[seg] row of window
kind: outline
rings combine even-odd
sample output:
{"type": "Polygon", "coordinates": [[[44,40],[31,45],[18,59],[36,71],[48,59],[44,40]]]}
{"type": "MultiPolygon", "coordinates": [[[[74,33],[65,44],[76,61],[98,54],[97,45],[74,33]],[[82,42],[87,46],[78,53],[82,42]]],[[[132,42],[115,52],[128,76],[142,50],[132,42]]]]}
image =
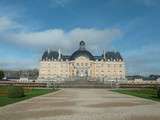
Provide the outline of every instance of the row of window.
{"type": "MultiPolygon", "coordinates": [[[[107,72],[111,72],[112,74],[112,72],[117,73],[119,72],[122,73],[121,69],[120,71],[112,71],[108,70],[107,72]]],[[[104,71],[101,71],[97,70],[96,73],[101,73],[99,72],[104,73],[104,71]]]]}
{"type": "MultiPolygon", "coordinates": [[[[76,63],[77,66],[88,66],[89,64],[90,63],[76,63]]],[[[91,65],[92,64],[90,64],[90,65],[91,65]]]]}
{"type": "MultiPolygon", "coordinates": [[[[122,67],[122,64],[108,64],[107,67],[122,67]]],[[[103,64],[96,64],[96,67],[103,67],[104,65],[103,64]]],[[[106,66],[106,65],[105,66],[106,66]]]]}
{"type": "MultiPolygon", "coordinates": [[[[58,69],[51,69],[53,70],[49,69],[43,69],[40,71],[45,72],[49,72],[53,71],[51,72],[55,71],[59,71],[58,69]]],[[[106,72],[120,72],[121,73],[123,71],[119,70],[115,70],[113,71],[109,70],[106,72]]],[[[101,73],[99,72],[104,73],[104,71],[102,70],[96,69],[95,73],[96,72],[97,73],[101,73]]],[[[63,69],[61,70],[60,71],[60,72],[70,72],[67,70],[63,69]]],[[[74,70],[71,71],[74,72],[74,70]]],[[[91,70],[90,73],[92,72],[91,70]]],[[[78,69],[77,71],[79,71],[78,69]]],[[[88,70],[87,69],[87,71],[88,71],[88,70]]]]}
{"type": "MultiPolygon", "coordinates": [[[[47,67],[50,66],[50,65],[54,67],[56,67],[56,66],[58,67],[61,66],[61,67],[67,67],[68,66],[68,64],[61,64],[61,65],[58,64],[51,64],[49,63],[47,65],[45,64],[40,65],[43,67],[47,67]],[[49,65],[47,66],[47,65],[49,65]]],[[[76,66],[90,66],[91,65],[91,63],[76,63],[76,66]]],[[[108,64],[107,67],[112,67],[113,66],[113,67],[122,67],[122,64],[119,64],[117,65],[117,64],[108,64]]],[[[96,64],[96,67],[103,67],[104,66],[104,64],[96,64]]],[[[74,63],[72,63],[72,66],[74,66],[74,63]]]]}

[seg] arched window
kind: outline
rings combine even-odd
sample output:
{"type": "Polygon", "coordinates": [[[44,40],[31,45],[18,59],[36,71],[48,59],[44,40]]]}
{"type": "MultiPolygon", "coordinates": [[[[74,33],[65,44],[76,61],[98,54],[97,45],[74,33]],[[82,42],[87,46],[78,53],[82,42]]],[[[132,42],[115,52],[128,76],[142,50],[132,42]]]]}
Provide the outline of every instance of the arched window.
{"type": "Polygon", "coordinates": [[[77,77],[79,74],[79,70],[77,70],[76,73],[77,77]]]}
{"type": "Polygon", "coordinates": [[[85,75],[88,76],[88,70],[85,70],[85,75]]]}

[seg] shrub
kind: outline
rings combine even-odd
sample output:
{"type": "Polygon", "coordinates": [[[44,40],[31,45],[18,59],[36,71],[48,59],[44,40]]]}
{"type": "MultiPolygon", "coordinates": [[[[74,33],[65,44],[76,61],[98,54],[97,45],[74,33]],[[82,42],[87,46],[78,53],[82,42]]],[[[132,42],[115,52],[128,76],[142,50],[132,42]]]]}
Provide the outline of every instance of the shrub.
{"type": "Polygon", "coordinates": [[[18,86],[9,86],[8,91],[8,97],[11,98],[17,98],[24,97],[24,89],[22,87],[18,86]]]}
{"type": "Polygon", "coordinates": [[[160,87],[158,87],[157,90],[157,97],[160,98],[160,87]]]}
{"type": "Polygon", "coordinates": [[[4,73],[1,69],[0,72],[0,79],[4,78],[4,73]]]}

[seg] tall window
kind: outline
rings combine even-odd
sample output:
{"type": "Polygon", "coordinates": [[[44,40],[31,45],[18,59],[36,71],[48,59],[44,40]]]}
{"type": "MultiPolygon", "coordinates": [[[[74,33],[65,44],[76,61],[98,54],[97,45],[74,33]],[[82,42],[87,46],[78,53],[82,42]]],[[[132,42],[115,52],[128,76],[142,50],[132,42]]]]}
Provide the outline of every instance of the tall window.
{"type": "Polygon", "coordinates": [[[79,70],[77,70],[76,73],[77,77],[79,74],[79,70]]]}
{"type": "Polygon", "coordinates": [[[79,63],[75,64],[78,66],[79,66],[79,63]]]}
{"type": "Polygon", "coordinates": [[[83,63],[81,63],[81,66],[83,66],[83,63]]]}
{"type": "Polygon", "coordinates": [[[88,75],[88,70],[85,70],[85,73],[87,77],[88,75]]]}

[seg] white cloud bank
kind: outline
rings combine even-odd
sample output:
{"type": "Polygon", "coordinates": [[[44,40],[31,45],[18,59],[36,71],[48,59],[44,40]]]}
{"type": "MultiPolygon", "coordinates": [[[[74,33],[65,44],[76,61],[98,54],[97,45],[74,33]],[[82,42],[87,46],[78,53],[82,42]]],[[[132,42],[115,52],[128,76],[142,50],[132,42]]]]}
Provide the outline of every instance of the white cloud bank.
{"type": "Polygon", "coordinates": [[[94,49],[98,47],[102,47],[105,48],[109,46],[109,45],[112,41],[113,40],[121,36],[122,34],[122,32],[118,29],[117,28],[105,29],[86,28],[85,28],[76,28],[66,32],[62,29],[51,29],[42,31],[30,32],[21,32],[15,33],[13,32],[3,36],[4,40],[24,46],[35,48],[48,48],[56,49],[60,48],[64,50],[65,51],[71,51],[69,50],[76,48],[79,42],[79,41],[84,40],[87,44],[90,49],[94,49]]]}
{"type": "Polygon", "coordinates": [[[4,34],[4,32],[9,31],[7,32],[12,31],[15,30],[13,31],[20,29],[22,30],[23,28],[24,27],[13,20],[8,17],[1,16],[0,19],[0,33],[2,33],[4,34]]]}
{"type": "Polygon", "coordinates": [[[3,31],[11,29],[18,28],[18,24],[15,23],[17,22],[14,22],[10,19],[6,17],[0,17],[0,31],[3,31]]]}
{"type": "Polygon", "coordinates": [[[69,51],[74,48],[77,47],[79,41],[84,40],[87,44],[90,49],[94,49],[98,47],[104,48],[108,47],[113,40],[123,35],[122,31],[120,29],[116,28],[97,29],[95,28],[75,28],[71,30],[66,31],[63,29],[56,29],[56,28],[39,31],[25,31],[28,29],[27,26],[22,25],[17,23],[11,19],[10,19],[7,17],[0,17],[0,40],[6,41],[11,43],[13,44],[17,44],[22,46],[26,46],[26,47],[39,49],[42,48],[49,48],[56,49],[60,48],[65,50],[63,51],[69,51]]]}

